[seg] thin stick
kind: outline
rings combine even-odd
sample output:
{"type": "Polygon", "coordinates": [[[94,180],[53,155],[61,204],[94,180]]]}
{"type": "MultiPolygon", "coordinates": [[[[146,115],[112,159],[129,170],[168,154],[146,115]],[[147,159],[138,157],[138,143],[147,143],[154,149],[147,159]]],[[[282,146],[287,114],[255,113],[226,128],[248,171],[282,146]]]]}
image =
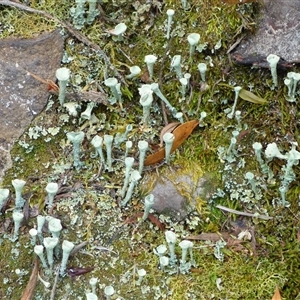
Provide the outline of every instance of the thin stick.
{"type": "Polygon", "coordinates": [[[58,283],[59,275],[60,265],[58,265],[56,270],[56,274],[53,286],[51,292],[50,299],[48,300],[55,300],[55,296],[56,288],[58,283]]]}
{"type": "Polygon", "coordinates": [[[124,85],[128,86],[124,78],[118,71],[111,62],[109,58],[101,48],[96,44],[91,41],[90,40],[75,29],[68,23],[60,20],[54,16],[49,13],[45,11],[34,9],[26,5],[20,3],[7,0],[0,0],[0,5],[3,5],[13,7],[30,12],[35,13],[42,15],[47,18],[55,21],[60,24],[64,27],[77,39],[86,45],[90,47],[99,52],[105,63],[115,74],[122,82],[124,85]]]}
{"type": "Polygon", "coordinates": [[[236,210],[228,208],[224,206],[218,205],[216,205],[216,207],[222,210],[232,213],[244,216],[253,217],[255,217],[266,220],[270,220],[274,218],[264,215],[255,214],[244,212],[243,212],[236,210]]]}

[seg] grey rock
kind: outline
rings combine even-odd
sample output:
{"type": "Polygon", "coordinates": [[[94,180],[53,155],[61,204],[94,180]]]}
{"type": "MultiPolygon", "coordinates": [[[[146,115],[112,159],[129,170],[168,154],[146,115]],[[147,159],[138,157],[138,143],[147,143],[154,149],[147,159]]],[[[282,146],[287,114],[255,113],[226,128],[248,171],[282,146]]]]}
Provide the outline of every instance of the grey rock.
{"type": "Polygon", "coordinates": [[[200,201],[207,201],[212,194],[214,189],[213,185],[211,184],[211,180],[208,176],[195,179],[195,176],[185,174],[176,176],[171,179],[165,176],[161,176],[156,182],[151,192],[154,196],[154,204],[152,208],[158,213],[166,214],[179,221],[183,219],[191,212],[196,210],[197,202],[200,201]]]}
{"type": "Polygon", "coordinates": [[[238,46],[237,50],[233,54],[233,58],[237,63],[259,65],[257,66],[268,67],[268,63],[266,61],[266,57],[270,54],[277,54],[281,59],[278,64],[284,67],[292,66],[292,63],[300,63],[300,53],[298,50],[300,47],[300,1],[272,0],[263,0],[263,5],[260,16],[258,19],[258,28],[255,34],[250,36],[238,46]]]}
{"type": "Polygon", "coordinates": [[[46,84],[42,83],[31,76],[28,71],[44,79],[55,80],[55,72],[60,66],[64,45],[64,39],[57,29],[53,32],[41,35],[33,39],[9,39],[0,41],[0,182],[1,182],[6,170],[12,166],[10,152],[16,140],[21,136],[32,121],[45,107],[49,95],[46,84]]]}

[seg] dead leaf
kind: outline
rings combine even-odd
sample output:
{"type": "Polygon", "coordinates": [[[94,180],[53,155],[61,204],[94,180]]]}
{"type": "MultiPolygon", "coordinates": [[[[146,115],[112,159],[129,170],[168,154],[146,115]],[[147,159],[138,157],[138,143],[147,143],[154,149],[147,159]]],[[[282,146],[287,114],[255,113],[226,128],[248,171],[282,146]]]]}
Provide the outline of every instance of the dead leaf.
{"type": "Polygon", "coordinates": [[[168,132],[171,133],[173,132],[175,128],[179,126],[182,123],[178,122],[172,122],[174,123],[170,123],[164,127],[161,131],[160,136],[160,147],[163,147],[163,138],[164,134],[168,132]]]}
{"type": "MultiPolygon", "coordinates": [[[[159,219],[152,214],[149,214],[148,217],[148,219],[162,231],[164,232],[165,230],[165,225],[159,221],[159,219]]],[[[136,222],[138,218],[142,217],[143,215],[143,213],[138,213],[129,218],[124,221],[124,224],[131,224],[136,222]]]]}
{"type": "MultiPolygon", "coordinates": [[[[199,124],[199,120],[193,120],[188,122],[187,122],[180,125],[176,127],[173,133],[175,137],[171,151],[171,153],[173,152],[187,139],[194,129],[199,124]]],[[[159,151],[152,154],[147,157],[144,163],[145,166],[151,165],[159,162],[165,158],[165,147],[164,147],[159,150],[159,151]]]]}
{"type": "Polygon", "coordinates": [[[278,286],[276,286],[275,292],[272,298],[272,300],[281,300],[282,299],[279,291],[278,286]]]}
{"type": "Polygon", "coordinates": [[[202,240],[206,241],[208,240],[214,242],[216,242],[222,239],[226,240],[230,237],[229,233],[225,232],[221,232],[219,233],[202,233],[198,235],[194,235],[186,237],[185,239],[190,240],[202,240]]]}
{"type": "Polygon", "coordinates": [[[34,261],[34,267],[33,269],[27,285],[21,297],[21,300],[29,300],[33,299],[34,293],[34,289],[35,289],[38,277],[39,261],[37,257],[36,257],[34,261]]]}

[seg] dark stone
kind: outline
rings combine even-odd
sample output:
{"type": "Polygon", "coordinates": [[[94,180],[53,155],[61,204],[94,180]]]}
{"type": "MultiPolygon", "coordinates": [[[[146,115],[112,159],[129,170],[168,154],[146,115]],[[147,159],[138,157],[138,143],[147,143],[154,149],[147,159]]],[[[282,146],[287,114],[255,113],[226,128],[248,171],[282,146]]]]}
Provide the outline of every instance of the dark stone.
{"type": "Polygon", "coordinates": [[[300,1],[272,0],[263,0],[264,5],[261,10],[261,14],[258,21],[258,28],[256,33],[240,43],[237,49],[232,55],[234,61],[238,63],[255,65],[263,67],[269,67],[266,58],[269,54],[276,54],[281,58],[278,65],[282,67],[291,67],[295,63],[300,63],[300,52],[297,50],[300,49],[300,1]]]}
{"type": "Polygon", "coordinates": [[[44,79],[55,80],[55,72],[60,66],[64,45],[64,40],[58,29],[53,32],[45,34],[33,39],[9,39],[0,41],[0,114],[1,118],[0,127],[0,183],[6,170],[12,166],[9,152],[12,148],[14,143],[23,133],[33,120],[45,107],[49,95],[46,84],[40,82],[31,76],[28,71],[44,79]]]}

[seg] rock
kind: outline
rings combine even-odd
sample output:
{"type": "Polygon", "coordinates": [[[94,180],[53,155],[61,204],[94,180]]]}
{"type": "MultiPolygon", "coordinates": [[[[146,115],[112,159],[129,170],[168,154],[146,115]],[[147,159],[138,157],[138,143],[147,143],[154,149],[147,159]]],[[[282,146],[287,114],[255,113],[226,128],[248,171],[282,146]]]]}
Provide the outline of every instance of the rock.
{"type": "MultiPolygon", "coordinates": [[[[181,170],[174,173],[166,175],[160,175],[154,179],[154,183],[150,184],[154,188],[150,191],[154,196],[154,204],[152,208],[158,213],[166,214],[179,221],[183,219],[191,212],[196,210],[199,201],[207,201],[214,192],[214,188],[210,176],[202,176],[198,173],[186,172],[183,173],[181,170]]],[[[153,178],[147,183],[145,183],[146,187],[153,178]]]]}
{"type": "Polygon", "coordinates": [[[0,41],[0,111],[1,115],[0,130],[0,183],[6,170],[12,166],[10,152],[15,142],[24,132],[31,122],[45,107],[49,94],[47,90],[47,86],[34,78],[26,71],[28,71],[44,79],[55,80],[55,70],[59,68],[63,52],[64,44],[64,39],[60,34],[58,29],[53,32],[45,34],[33,39],[9,39],[0,41]]]}
{"type": "Polygon", "coordinates": [[[295,63],[300,63],[300,53],[298,50],[300,47],[300,26],[299,22],[300,18],[300,1],[272,0],[263,0],[263,5],[260,17],[258,21],[258,29],[255,35],[251,36],[246,40],[241,42],[237,49],[232,55],[235,62],[243,64],[250,64],[264,67],[268,67],[268,63],[266,61],[266,57],[270,54],[275,54],[280,57],[279,66],[286,67],[291,67],[295,63]]]}

